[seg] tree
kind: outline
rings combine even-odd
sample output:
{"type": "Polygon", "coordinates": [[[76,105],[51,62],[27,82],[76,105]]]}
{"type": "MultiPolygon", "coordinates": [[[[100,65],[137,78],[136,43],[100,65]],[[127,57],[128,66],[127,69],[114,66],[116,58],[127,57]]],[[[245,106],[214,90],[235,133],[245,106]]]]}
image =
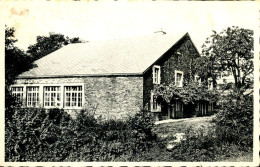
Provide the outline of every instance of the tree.
{"type": "Polygon", "coordinates": [[[80,40],[78,37],[70,38],[61,34],[55,33],[49,33],[49,36],[37,36],[36,43],[32,45],[29,46],[28,49],[27,53],[35,60],[39,59],[57,50],[63,46],[67,45],[71,43],[80,43],[85,41],[80,40]]]}
{"type": "Polygon", "coordinates": [[[15,99],[12,95],[10,90],[10,86],[14,81],[17,76],[23,72],[28,70],[33,67],[34,67],[32,63],[33,62],[32,58],[26,55],[24,51],[15,46],[16,41],[18,40],[14,38],[15,29],[14,28],[10,28],[6,26],[5,29],[5,103],[6,115],[6,119],[9,119],[13,113],[12,112],[12,107],[17,105],[15,99]]]}
{"type": "Polygon", "coordinates": [[[235,83],[235,88],[242,92],[247,88],[252,85],[253,63],[253,31],[251,30],[241,28],[232,26],[234,27],[229,27],[218,34],[217,32],[213,30],[213,34],[208,38],[206,40],[202,47],[202,52],[203,56],[206,56],[209,61],[207,66],[210,68],[210,72],[214,77],[225,76],[233,75],[235,83]]]}
{"type": "Polygon", "coordinates": [[[14,34],[15,30],[14,28],[10,28],[6,27],[5,30],[5,82],[6,86],[8,86],[12,84],[15,78],[16,77],[23,72],[33,67],[31,57],[27,56],[24,51],[15,46],[15,44],[17,41],[18,40],[14,38],[14,34]]]}

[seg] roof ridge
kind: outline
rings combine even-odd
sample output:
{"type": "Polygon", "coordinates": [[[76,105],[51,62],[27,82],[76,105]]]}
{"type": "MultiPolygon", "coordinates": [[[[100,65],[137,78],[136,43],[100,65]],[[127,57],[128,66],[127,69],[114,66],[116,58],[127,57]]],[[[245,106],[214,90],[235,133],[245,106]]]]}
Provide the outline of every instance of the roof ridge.
{"type": "Polygon", "coordinates": [[[182,33],[179,32],[178,34],[176,33],[172,33],[172,32],[164,34],[159,34],[153,33],[155,34],[151,34],[147,35],[149,34],[138,36],[126,37],[118,38],[114,38],[99,40],[88,40],[87,42],[77,43],[71,43],[65,46],[79,44],[83,44],[96,43],[102,42],[117,41],[131,39],[139,39],[151,37],[167,37],[165,36],[169,37],[170,36],[179,35],[180,38],[184,36],[189,33],[187,31],[183,31],[182,33]]]}

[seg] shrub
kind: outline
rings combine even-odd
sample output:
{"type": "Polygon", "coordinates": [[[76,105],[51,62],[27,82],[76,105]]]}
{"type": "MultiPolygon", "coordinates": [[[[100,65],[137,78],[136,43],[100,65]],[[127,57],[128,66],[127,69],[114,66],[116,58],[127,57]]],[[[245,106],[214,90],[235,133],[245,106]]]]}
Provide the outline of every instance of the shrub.
{"type": "Polygon", "coordinates": [[[6,136],[5,135],[6,143],[6,150],[5,155],[6,161],[59,161],[64,159],[65,155],[60,152],[68,152],[70,149],[68,143],[72,140],[64,140],[66,135],[65,135],[64,131],[71,131],[68,125],[71,119],[69,115],[61,110],[55,109],[51,110],[48,112],[42,109],[22,108],[24,109],[15,109],[14,116],[13,114],[12,119],[6,122],[6,130],[5,128],[6,136]]]}
{"type": "Polygon", "coordinates": [[[235,94],[229,94],[225,99],[220,107],[219,111],[214,120],[216,124],[216,132],[219,138],[224,141],[231,143],[237,144],[241,146],[246,148],[248,147],[252,147],[253,143],[253,98],[252,96],[248,96],[235,94]]]}
{"type": "Polygon", "coordinates": [[[248,154],[252,153],[252,149],[243,150],[240,146],[233,143],[229,143],[221,140],[222,139],[219,139],[214,128],[210,128],[207,130],[203,129],[205,128],[199,128],[201,129],[193,130],[191,129],[186,132],[186,140],[185,140],[180,143],[172,150],[171,155],[171,159],[175,160],[176,161],[192,161],[190,162],[199,161],[221,161],[227,159],[231,157],[238,157],[244,154],[248,155],[248,154]]]}
{"type": "Polygon", "coordinates": [[[15,109],[11,119],[6,122],[6,161],[128,161],[133,160],[145,151],[152,147],[156,142],[156,135],[151,131],[154,124],[152,117],[148,112],[142,111],[126,120],[109,120],[101,121],[97,119],[87,111],[81,110],[76,118],[72,120],[71,116],[64,111],[59,109],[52,109],[46,111],[43,109],[22,108],[24,109],[15,109]]]}

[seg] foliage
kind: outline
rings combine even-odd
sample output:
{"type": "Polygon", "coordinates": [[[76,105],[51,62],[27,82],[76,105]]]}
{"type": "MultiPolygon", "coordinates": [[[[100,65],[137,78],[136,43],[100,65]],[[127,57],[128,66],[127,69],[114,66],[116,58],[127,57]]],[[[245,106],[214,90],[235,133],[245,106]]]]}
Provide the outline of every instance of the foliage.
{"type": "Polygon", "coordinates": [[[68,147],[72,144],[67,145],[70,140],[64,140],[64,131],[70,131],[70,129],[66,126],[71,120],[69,116],[66,112],[58,110],[51,110],[47,113],[42,109],[21,109],[15,112],[11,120],[6,121],[6,137],[5,135],[6,143],[6,150],[5,154],[6,158],[10,161],[29,161],[27,160],[36,161],[45,161],[47,160],[54,161],[53,157],[58,158],[54,160],[62,160],[64,156],[59,156],[63,153],[69,153],[70,147],[68,147]]]}
{"type": "Polygon", "coordinates": [[[221,140],[239,145],[246,148],[251,147],[252,147],[253,141],[253,99],[252,95],[242,95],[237,93],[237,91],[234,91],[227,95],[223,100],[218,113],[215,120],[216,126],[216,131],[218,136],[221,140]]]}
{"type": "Polygon", "coordinates": [[[172,150],[171,155],[171,159],[173,159],[176,161],[192,161],[190,162],[199,161],[221,161],[230,157],[234,157],[241,156],[246,150],[246,154],[252,154],[252,149],[248,148],[248,149],[243,151],[241,147],[240,146],[233,143],[228,143],[224,141],[223,141],[219,138],[218,137],[215,130],[211,128],[206,131],[202,128],[195,130],[191,129],[186,130],[186,140],[183,141],[179,144],[172,150]]]}
{"type": "Polygon", "coordinates": [[[32,63],[32,59],[24,53],[24,51],[15,46],[16,39],[14,39],[14,35],[15,31],[14,28],[10,28],[6,27],[5,30],[5,83],[7,86],[12,84],[14,80],[14,78],[18,76],[21,73],[33,67],[32,63]]]}
{"type": "Polygon", "coordinates": [[[58,109],[45,110],[43,109],[24,109],[16,109],[12,118],[6,122],[6,161],[117,161],[115,160],[128,161],[133,160],[147,150],[156,144],[157,140],[156,135],[151,131],[154,122],[150,114],[144,111],[138,113],[133,117],[126,120],[101,120],[97,119],[86,111],[81,111],[74,120],[65,111],[58,109]]]}
{"type": "Polygon", "coordinates": [[[203,56],[196,58],[194,61],[193,66],[193,70],[197,72],[196,73],[202,81],[203,79],[205,83],[207,83],[207,79],[210,78],[212,79],[214,87],[216,87],[217,83],[216,84],[217,76],[212,67],[213,66],[213,62],[210,58],[205,56],[203,56]]]}
{"type": "Polygon", "coordinates": [[[207,57],[210,63],[210,66],[207,66],[211,69],[211,73],[217,76],[228,76],[232,74],[234,78],[236,87],[240,89],[240,88],[244,87],[248,87],[252,84],[253,62],[253,31],[251,30],[241,28],[232,26],[234,27],[229,27],[218,34],[215,30],[202,46],[202,54],[207,57]]]}
{"type": "Polygon", "coordinates": [[[37,43],[33,45],[29,46],[28,54],[22,50],[15,46],[15,44],[18,40],[15,37],[15,29],[5,26],[5,109],[6,119],[11,119],[12,115],[14,112],[13,108],[17,106],[17,103],[15,97],[13,97],[10,90],[10,86],[14,83],[15,78],[20,74],[36,66],[33,62],[37,59],[44,56],[53,51],[58,49],[64,45],[71,43],[76,43],[83,42],[78,38],[72,38],[64,37],[64,35],[58,34],[50,33],[49,37],[41,36],[37,36],[37,43]]]}
{"type": "Polygon", "coordinates": [[[31,57],[27,56],[24,52],[24,51],[15,46],[16,41],[18,40],[14,38],[15,29],[13,28],[5,27],[5,110],[6,108],[5,117],[6,119],[10,119],[14,113],[13,108],[18,105],[17,104],[16,100],[12,95],[10,91],[10,85],[13,84],[15,77],[16,77],[21,73],[33,67],[31,57]]]}
{"type": "Polygon", "coordinates": [[[203,84],[199,85],[199,84],[195,82],[191,82],[191,83],[184,84],[184,86],[182,87],[176,87],[174,83],[168,84],[170,85],[163,84],[156,86],[154,90],[155,95],[163,100],[169,104],[170,104],[172,100],[180,100],[185,104],[191,103],[194,104],[199,101],[205,100],[206,101],[212,102],[216,102],[219,93],[215,90],[210,90],[203,84]]]}
{"type": "Polygon", "coordinates": [[[77,37],[71,38],[70,39],[67,35],[66,38],[64,35],[56,33],[49,33],[49,36],[37,36],[36,43],[32,45],[29,46],[28,49],[27,53],[32,56],[34,60],[40,59],[40,58],[45,56],[57,50],[63,46],[67,45],[71,43],[79,43],[84,42],[77,37]]]}
{"type": "Polygon", "coordinates": [[[148,150],[140,156],[136,157],[135,161],[173,161],[173,162],[178,161],[198,161],[196,162],[207,161],[215,162],[218,161],[226,161],[230,160],[235,161],[252,161],[252,157],[253,153],[252,148],[248,147],[249,148],[245,149],[241,146],[234,143],[231,143],[224,141],[220,138],[219,138],[215,129],[215,124],[211,118],[205,119],[196,118],[196,120],[190,121],[188,120],[162,124],[156,125],[155,129],[160,135],[157,136],[163,136],[167,135],[167,137],[162,138],[157,144],[148,150]],[[176,139],[171,136],[177,133],[185,133],[184,139],[178,144],[170,151],[166,149],[166,143],[170,143],[168,142],[176,139]]]}

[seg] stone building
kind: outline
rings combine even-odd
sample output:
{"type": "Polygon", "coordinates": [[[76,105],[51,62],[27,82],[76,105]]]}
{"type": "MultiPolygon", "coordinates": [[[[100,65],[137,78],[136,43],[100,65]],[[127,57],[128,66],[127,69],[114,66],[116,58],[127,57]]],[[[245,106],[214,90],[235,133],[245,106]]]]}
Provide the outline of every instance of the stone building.
{"type": "MultiPolygon", "coordinates": [[[[62,108],[73,114],[79,110],[84,109],[106,118],[123,118],[129,115],[132,115],[143,108],[147,108],[152,112],[161,112],[161,108],[157,104],[152,92],[154,85],[163,83],[167,84],[173,82],[181,88],[183,80],[190,78],[189,69],[193,59],[200,56],[188,33],[173,35],[163,33],[144,37],[128,39],[122,39],[84,43],[70,44],[36,61],[36,67],[19,75],[15,83],[11,88],[13,93],[22,103],[24,107],[62,108]]],[[[176,114],[178,109],[182,112],[184,106],[180,103],[176,103],[176,114]]]]}

